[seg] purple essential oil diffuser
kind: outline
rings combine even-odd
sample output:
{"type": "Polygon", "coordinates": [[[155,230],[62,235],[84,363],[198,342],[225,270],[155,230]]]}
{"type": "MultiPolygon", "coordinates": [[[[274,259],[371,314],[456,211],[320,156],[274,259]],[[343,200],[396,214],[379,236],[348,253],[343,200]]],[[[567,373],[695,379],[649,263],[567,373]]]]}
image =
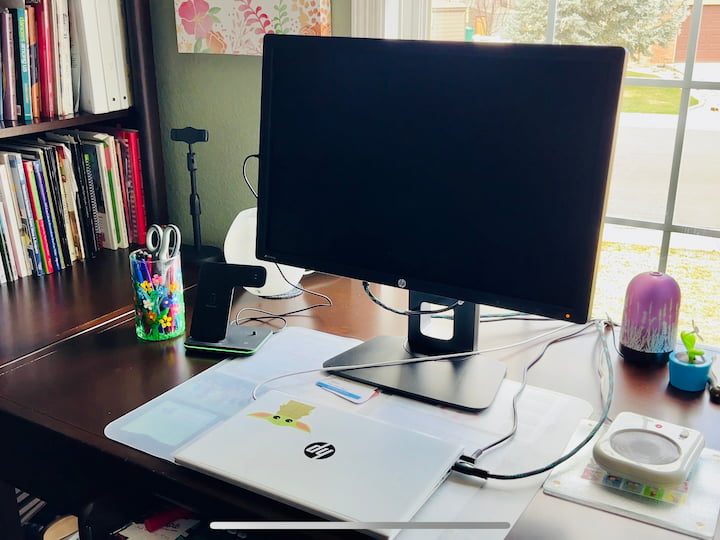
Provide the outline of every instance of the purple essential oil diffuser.
{"type": "Polygon", "coordinates": [[[625,361],[636,364],[650,366],[659,366],[667,364],[670,352],[674,350],[677,338],[678,318],[680,303],[680,289],[677,283],[671,276],[658,272],[647,272],[635,276],[627,287],[620,340],[620,351],[625,361]]]}

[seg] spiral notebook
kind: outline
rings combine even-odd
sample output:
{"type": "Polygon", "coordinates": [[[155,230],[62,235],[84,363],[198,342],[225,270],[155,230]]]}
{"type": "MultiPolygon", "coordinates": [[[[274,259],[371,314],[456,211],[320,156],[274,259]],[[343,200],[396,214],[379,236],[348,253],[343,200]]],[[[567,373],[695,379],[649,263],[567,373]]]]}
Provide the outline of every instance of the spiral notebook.
{"type": "MultiPolygon", "coordinates": [[[[173,457],[177,463],[300,508],[324,518],[370,523],[407,522],[443,481],[462,452],[461,445],[422,433],[401,428],[325,405],[315,405],[277,391],[269,391],[235,415],[179,450],[173,457]]],[[[369,533],[382,538],[392,538],[400,530],[374,529],[369,533]]]]}

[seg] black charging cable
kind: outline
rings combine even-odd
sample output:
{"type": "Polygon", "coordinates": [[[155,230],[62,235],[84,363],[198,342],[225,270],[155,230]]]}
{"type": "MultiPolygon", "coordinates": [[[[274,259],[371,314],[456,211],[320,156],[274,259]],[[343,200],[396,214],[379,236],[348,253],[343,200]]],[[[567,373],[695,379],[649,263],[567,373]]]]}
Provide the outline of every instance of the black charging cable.
{"type": "Polygon", "coordinates": [[[513,480],[531,477],[548,471],[576,455],[598,432],[608,418],[612,399],[614,384],[614,377],[612,367],[612,362],[604,333],[608,321],[596,321],[596,326],[602,346],[602,350],[608,373],[608,391],[601,416],[589,433],[574,447],[561,457],[542,467],[525,472],[514,474],[495,474],[475,466],[475,457],[469,456],[461,456],[451,469],[457,472],[482,479],[513,480]]]}
{"type": "Polygon", "coordinates": [[[464,302],[459,300],[450,305],[434,310],[399,310],[387,305],[374,295],[370,289],[370,285],[368,281],[362,281],[363,288],[367,296],[377,305],[384,309],[396,314],[406,316],[433,315],[451,311],[458,306],[462,305],[464,302]]]}

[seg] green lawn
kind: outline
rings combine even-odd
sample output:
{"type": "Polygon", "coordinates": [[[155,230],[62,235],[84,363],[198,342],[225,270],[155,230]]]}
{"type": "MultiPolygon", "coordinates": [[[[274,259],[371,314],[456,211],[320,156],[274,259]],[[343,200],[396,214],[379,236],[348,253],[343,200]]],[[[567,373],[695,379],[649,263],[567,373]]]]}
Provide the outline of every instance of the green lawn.
{"type": "MultiPolygon", "coordinates": [[[[704,249],[678,248],[670,248],[666,272],[676,280],[682,292],[678,327],[682,330],[691,329],[693,322],[700,328],[703,342],[707,344],[720,345],[720,320],[717,316],[717,299],[719,294],[716,277],[720,272],[720,251],[711,251],[704,249]]],[[[597,280],[592,312],[594,317],[610,316],[614,321],[621,322],[627,286],[632,278],[637,273],[656,269],[660,247],[656,246],[641,245],[629,243],[603,241],[597,276],[597,280]]]]}
{"type": "MultiPolygon", "coordinates": [[[[678,88],[662,88],[631,86],[626,86],[624,90],[622,106],[622,112],[643,113],[674,114],[678,114],[681,90],[678,88]]],[[[629,71],[626,76],[637,77],[656,77],[653,75],[629,71]]],[[[690,101],[690,107],[700,103],[697,99],[691,96],[690,101]]]]}

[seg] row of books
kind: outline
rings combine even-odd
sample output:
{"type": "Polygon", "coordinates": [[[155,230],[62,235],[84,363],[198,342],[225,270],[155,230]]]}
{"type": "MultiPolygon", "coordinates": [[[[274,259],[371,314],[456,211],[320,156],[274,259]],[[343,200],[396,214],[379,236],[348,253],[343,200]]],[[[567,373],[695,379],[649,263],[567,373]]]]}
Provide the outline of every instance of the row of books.
{"type": "Polygon", "coordinates": [[[123,7],[122,0],[26,0],[22,7],[0,8],[0,60],[2,64],[2,106],[0,110],[0,119],[10,126],[14,122],[29,123],[38,118],[66,117],[79,112],[102,113],[129,108],[132,103],[123,7]]]}
{"type": "Polygon", "coordinates": [[[62,514],[42,500],[16,488],[15,492],[18,506],[18,514],[25,539],[30,540],[79,540],[79,534],[78,517],[71,515],[62,514]]]}
{"type": "Polygon", "coordinates": [[[128,247],[130,243],[143,244],[147,229],[138,130],[123,128],[98,128],[99,131],[60,130],[44,133],[41,137],[0,140],[0,282],[13,281],[24,276],[49,274],[67,267],[76,261],[94,257],[101,248],[115,249],[128,247]]]}

